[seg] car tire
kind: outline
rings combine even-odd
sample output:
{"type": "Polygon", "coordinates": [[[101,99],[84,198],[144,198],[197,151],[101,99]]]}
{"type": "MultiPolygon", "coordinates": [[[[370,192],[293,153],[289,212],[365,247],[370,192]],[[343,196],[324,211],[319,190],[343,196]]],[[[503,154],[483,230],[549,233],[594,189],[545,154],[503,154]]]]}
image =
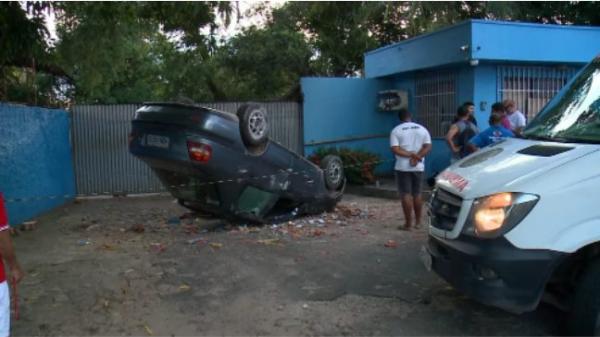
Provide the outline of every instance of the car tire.
{"type": "Polygon", "coordinates": [[[573,300],[573,306],[567,324],[568,335],[585,336],[600,336],[600,259],[596,259],[585,269],[583,274],[578,283],[573,300]]]}
{"type": "Polygon", "coordinates": [[[239,120],[240,134],[241,132],[242,139],[246,146],[251,147],[259,147],[265,144],[268,139],[269,124],[268,122],[266,109],[261,105],[254,103],[248,103],[239,107],[237,114],[239,120]]]}
{"type": "Polygon", "coordinates": [[[340,157],[333,155],[326,155],[321,161],[320,166],[323,171],[324,175],[325,184],[328,190],[335,191],[339,190],[342,186],[345,178],[344,174],[344,170],[343,163],[340,157]]]}

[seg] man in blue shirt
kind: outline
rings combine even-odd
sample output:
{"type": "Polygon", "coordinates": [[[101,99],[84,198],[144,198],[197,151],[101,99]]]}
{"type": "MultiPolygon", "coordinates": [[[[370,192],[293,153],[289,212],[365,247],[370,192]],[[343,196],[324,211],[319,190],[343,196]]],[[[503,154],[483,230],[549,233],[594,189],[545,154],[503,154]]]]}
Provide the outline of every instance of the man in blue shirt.
{"type": "Polygon", "coordinates": [[[498,114],[492,113],[489,120],[490,127],[470,139],[469,146],[472,151],[477,151],[476,150],[495,143],[500,141],[506,138],[514,137],[514,133],[502,126],[502,116],[498,114]]]}

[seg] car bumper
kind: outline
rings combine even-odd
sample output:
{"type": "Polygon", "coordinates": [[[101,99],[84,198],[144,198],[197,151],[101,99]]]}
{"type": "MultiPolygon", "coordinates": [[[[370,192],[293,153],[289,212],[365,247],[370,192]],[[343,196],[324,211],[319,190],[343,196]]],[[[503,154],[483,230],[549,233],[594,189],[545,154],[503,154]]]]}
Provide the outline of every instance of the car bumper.
{"type": "Polygon", "coordinates": [[[520,313],[534,310],[537,306],[543,293],[547,281],[556,267],[567,254],[548,250],[528,250],[520,249],[514,246],[504,238],[488,240],[462,236],[455,240],[447,240],[430,235],[427,250],[431,257],[431,267],[434,271],[458,290],[481,303],[497,307],[513,313],[520,313]]]}

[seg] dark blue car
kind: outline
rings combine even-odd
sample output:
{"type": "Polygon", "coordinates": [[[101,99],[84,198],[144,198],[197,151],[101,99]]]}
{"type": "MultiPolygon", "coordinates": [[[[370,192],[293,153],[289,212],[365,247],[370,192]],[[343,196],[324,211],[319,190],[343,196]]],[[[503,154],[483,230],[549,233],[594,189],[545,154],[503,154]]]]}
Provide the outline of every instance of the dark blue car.
{"type": "Polygon", "coordinates": [[[129,148],[131,153],[149,165],[174,197],[184,206],[197,212],[233,220],[251,221],[260,223],[282,221],[296,215],[321,212],[333,209],[342,196],[345,185],[345,180],[342,162],[338,156],[328,156],[323,159],[320,167],[275,142],[268,139],[268,124],[266,110],[259,104],[245,104],[238,109],[237,115],[192,104],[168,103],[148,103],[139,108],[133,120],[129,148]]]}

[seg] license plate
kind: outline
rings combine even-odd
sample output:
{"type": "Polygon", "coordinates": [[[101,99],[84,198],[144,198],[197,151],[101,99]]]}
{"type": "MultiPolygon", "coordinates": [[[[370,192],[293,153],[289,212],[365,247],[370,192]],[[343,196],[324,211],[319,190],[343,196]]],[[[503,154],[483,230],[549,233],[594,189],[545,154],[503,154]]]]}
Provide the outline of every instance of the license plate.
{"type": "Polygon", "coordinates": [[[420,258],[422,262],[426,269],[426,270],[431,271],[432,269],[432,265],[433,263],[432,258],[430,254],[425,246],[422,246],[421,249],[420,254],[420,258]]]}
{"type": "Polygon", "coordinates": [[[169,148],[169,144],[170,142],[169,137],[149,134],[146,137],[146,145],[151,146],[159,148],[167,149],[169,148]]]}

